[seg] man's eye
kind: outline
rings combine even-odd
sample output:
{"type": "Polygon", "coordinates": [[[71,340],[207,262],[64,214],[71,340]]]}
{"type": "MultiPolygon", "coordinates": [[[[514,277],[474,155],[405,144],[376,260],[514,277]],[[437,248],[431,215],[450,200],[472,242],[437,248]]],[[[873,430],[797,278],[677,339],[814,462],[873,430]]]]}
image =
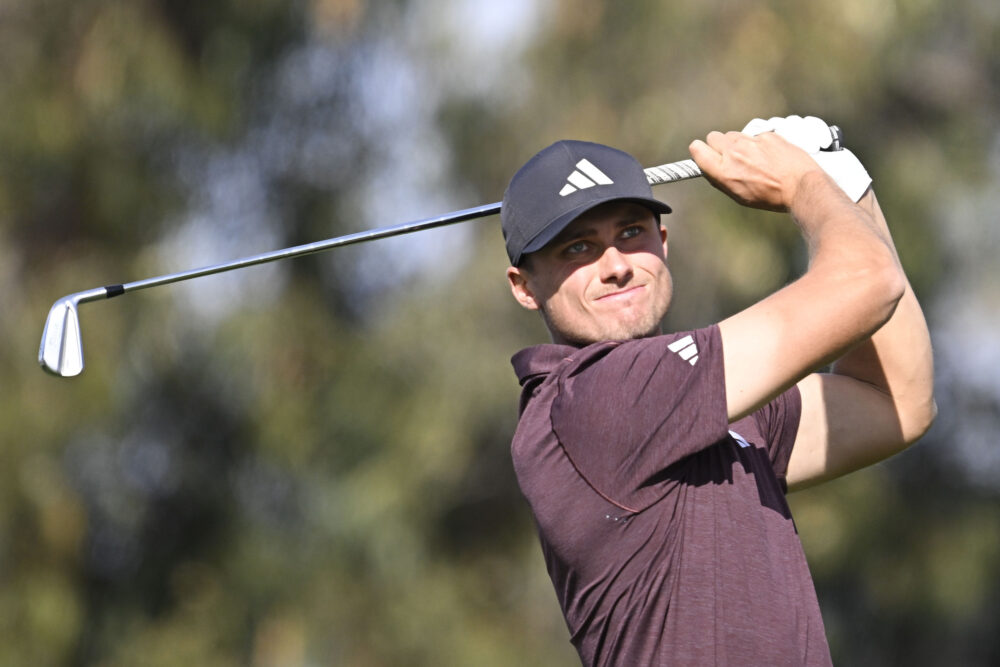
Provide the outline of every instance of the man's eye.
{"type": "Polygon", "coordinates": [[[642,233],[643,229],[640,225],[636,225],[625,228],[622,233],[622,238],[632,238],[642,233]]]}
{"type": "Polygon", "coordinates": [[[585,252],[587,248],[587,244],[581,240],[570,245],[565,248],[565,252],[568,254],[579,254],[585,252]]]}

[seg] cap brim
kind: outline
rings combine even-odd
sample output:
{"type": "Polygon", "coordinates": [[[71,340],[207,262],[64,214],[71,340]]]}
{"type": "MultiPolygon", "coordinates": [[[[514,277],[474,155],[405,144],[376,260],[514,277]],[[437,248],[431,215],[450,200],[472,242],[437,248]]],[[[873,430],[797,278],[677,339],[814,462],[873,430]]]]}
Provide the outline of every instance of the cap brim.
{"type": "Polygon", "coordinates": [[[632,202],[645,206],[655,213],[669,214],[673,211],[670,206],[656,199],[641,197],[611,197],[606,199],[588,201],[556,218],[532,239],[526,245],[518,258],[518,262],[527,254],[538,251],[550,242],[567,226],[574,220],[588,211],[600,205],[613,201],[632,202]]]}

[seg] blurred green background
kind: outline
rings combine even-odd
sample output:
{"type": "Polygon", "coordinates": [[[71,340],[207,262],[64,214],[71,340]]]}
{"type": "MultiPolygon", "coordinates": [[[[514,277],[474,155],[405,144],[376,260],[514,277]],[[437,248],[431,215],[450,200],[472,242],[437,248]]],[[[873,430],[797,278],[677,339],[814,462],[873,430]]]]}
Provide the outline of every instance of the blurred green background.
{"type": "MultiPolygon", "coordinates": [[[[510,174],[535,151],[560,137],[588,139],[621,146],[649,165],[685,158],[688,143],[714,129],[738,129],[753,116],[813,114],[839,125],[869,170],[935,337],[940,418],[925,440],[889,462],[790,498],[815,578],[835,662],[846,665],[1000,665],[1000,385],[998,221],[1000,214],[1000,5],[993,0],[842,2],[426,0],[0,0],[0,469],[0,665],[572,665],[577,663],[509,464],[518,388],[508,360],[520,347],[547,339],[538,319],[514,305],[502,277],[506,259],[496,218],[140,293],[80,309],[88,369],[72,381],[50,377],[37,368],[36,351],[48,306],[63,295],[499,200],[510,174]]],[[[688,328],[716,322],[800,273],[804,257],[792,226],[779,216],[740,209],[700,180],[656,189],[675,209],[668,221],[677,298],[667,327],[688,328]]]]}

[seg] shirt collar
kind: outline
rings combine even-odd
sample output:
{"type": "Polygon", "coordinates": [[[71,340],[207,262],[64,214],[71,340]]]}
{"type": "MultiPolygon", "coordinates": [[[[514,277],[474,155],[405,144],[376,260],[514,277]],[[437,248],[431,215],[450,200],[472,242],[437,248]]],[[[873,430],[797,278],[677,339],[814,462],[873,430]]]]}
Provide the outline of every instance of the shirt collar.
{"type": "Polygon", "coordinates": [[[581,349],[567,345],[549,343],[538,345],[523,349],[514,355],[511,360],[515,372],[521,385],[524,386],[530,378],[541,375],[546,375],[553,371],[558,365],[581,349]]]}

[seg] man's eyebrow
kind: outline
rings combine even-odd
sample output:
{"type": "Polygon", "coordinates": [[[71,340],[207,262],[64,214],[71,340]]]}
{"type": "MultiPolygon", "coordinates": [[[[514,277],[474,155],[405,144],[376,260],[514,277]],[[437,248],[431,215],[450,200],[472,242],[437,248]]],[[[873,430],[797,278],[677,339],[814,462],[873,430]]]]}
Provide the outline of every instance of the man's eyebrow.
{"type": "Polygon", "coordinates": [[[559,244],[591,235],[596,232],[594,227],[581,227],[579,226],[573,229],[569,228],[565,229],[556,236],[551,242],[555,244],[559,244]]]}
{"type": "MultiPolygon", "coordinates": [[[[578,226],[573,229],[572,226],[565,229],[550,241],[554,244],[559,244],[588,236],[596,233],[596,227],[592,226],[578,226]]],[[[644,214],[636,213],[628,213],[620,216],[614,223],[616,228],[622,228],[647,219],[644,214]]]]}
{"type": "Polygon", "coordinates": [[[618,221],[615,222],[618,227],[628,226],[636,222],[647,220],[646,214],[642,213],[634,213],[630,214],[623,214],[618,221]]]}

